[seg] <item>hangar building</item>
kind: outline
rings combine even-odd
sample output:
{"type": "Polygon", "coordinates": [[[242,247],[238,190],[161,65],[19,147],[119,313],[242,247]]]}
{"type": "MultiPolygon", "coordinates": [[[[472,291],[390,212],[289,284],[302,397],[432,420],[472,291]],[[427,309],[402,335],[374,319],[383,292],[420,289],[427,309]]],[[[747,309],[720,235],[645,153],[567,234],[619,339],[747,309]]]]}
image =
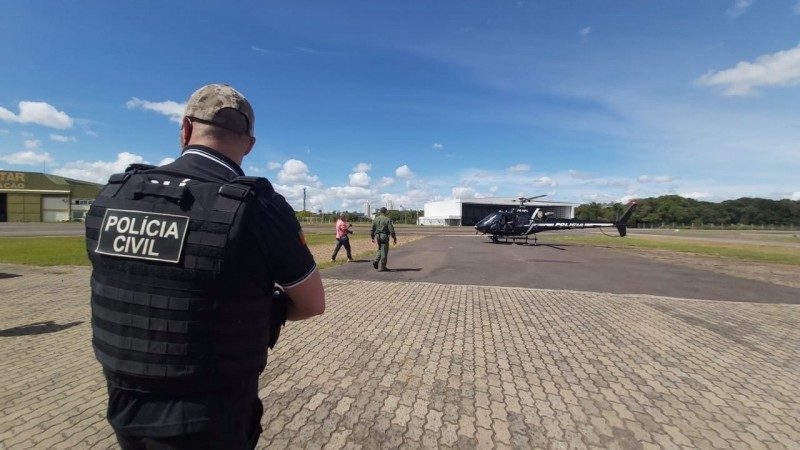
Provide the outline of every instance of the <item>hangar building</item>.
{"type": "MultiPolygon", "coordinates": [[[[519,204],[514,197],[489,197],[487,198],[455,199],[424,203],[424,216],[418,218],[418,225],[451,226],[468,226],[492,213],[502,209],[518,208],[519,204]]],[[[553,212],[555,218],[574,218],[574,211],[577,205],[571,203],[547,201],[536,199],[526,204],[530,209],[541,208],[545,212],[553,212]]]]}
{"type": "Polygon", "coordinates": [[[59,222],[83,219],[91,204],[100,192],[103,186],[99,184],[66,178],[55,175],[34,172],[0,171],[0,222],[59,222]]]}

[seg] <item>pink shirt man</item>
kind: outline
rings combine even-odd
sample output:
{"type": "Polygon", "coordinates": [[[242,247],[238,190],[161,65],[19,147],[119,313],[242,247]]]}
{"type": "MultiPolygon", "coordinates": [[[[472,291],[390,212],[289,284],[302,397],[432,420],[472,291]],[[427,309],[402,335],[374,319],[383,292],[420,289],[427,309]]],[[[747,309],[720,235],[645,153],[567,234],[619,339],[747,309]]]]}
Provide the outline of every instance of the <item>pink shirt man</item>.
{"type": "Polygon", "coordinates": [[[342,219],[338,219],[336,223],[336,237],[337,239],[348,236],[347,235],[347,231],[349,224],[345,221],[342,219]]]}

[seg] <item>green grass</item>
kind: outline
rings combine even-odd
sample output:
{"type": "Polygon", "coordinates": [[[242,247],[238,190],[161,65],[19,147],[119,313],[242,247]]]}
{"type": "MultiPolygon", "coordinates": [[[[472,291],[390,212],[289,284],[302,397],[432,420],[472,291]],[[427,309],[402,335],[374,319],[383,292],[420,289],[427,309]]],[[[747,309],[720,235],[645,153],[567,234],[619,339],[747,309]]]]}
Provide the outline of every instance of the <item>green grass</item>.
{"type": "Polygon", "coordinates": [[[709,256],[732,258],[748,261],[768,262],[795,265],[800,265],[800,252],[796,249],[764,245],[715,243],[698,241],[684,241],[672,239],[667,240],[655,238],[627,237],[623,238],[604,236],[548,236],[548,241],[559,243],[565,243],[618,248],[631,248],[665,250],[709,256]]]}
{"type": "MultiPolygon", "coordinates": [[[[734,258],[746,261],[753,261],[800,265],[800,253],[797,249],[765,245],[716,243],[700,241],[685,241],[674,239],[631,237],[624,238],[600,236],[557,236],[547,235],[548,241],[559,243],[564,243],[621,248],[631,248],[665,250],[711,256],[734,258]]],[[[83,237],[2,237],[0,241],[0,262],[42,266],[65,265],[89,265],[83,237]]],[[[308,245],[334,245],[334,239],[330,233],[309,233],[305,235],[308,245]]],[[[354,254],[354,258],[359,259],[371,258],[375,251],[370,251],[354,254]]],[[[368,235],[351,236],[352,240],[369,239],[368,235]]],[[[335,265],[329,262],[320,263],[320,269],[335,265]]]]}
{"type": "Polygon", "coordinates": [[[333,233],[304,233],[305,240],[307,245],[309,246],[321,244],[328,244],[335,245],[335,240],[333,233]]]}
{"type": "MultiPolygon", "coordinates": [[[[304,233],[305,240],[307,245],[310,246],[322,244],[328,244],[332,246],[336,243],[335,235],[332,233],[315,232],[313,233],[304,233]]],[[[370,238],[369,233],[356,233],[349,236],[351,242],[357,240],[369,240],[370,238]]]]}
{"type": "MultiPolygon", "coordinates": [[[[90,265],[86,252],[84,236],[74,237],[0,237],[0,262],[7,263],[41,266],[70,265],[90,265]]],[[[321,245],[328,245],[332,247],[335,243],[332,233],[309,233],[304,235],[308,246],[321,245]]],[[[369,235],[362,235],[356,238],[351,235],[351,241],[356,239],[363,240],[369,240],[369,235]]],[[[362,254],[354,255],[354,257],[364,258],[374,252],[370,251],[362,254]]],[[[319,265],[323,268],[334,265],[328,262],[319,265]]]]}
{"type": "Polygon", "coordinates": [[[84,237],[1,237],[0,242],[0,262],[9,263],[42,266],[67,265],[89,265],[89,261],[87,256],[84,237]]]}

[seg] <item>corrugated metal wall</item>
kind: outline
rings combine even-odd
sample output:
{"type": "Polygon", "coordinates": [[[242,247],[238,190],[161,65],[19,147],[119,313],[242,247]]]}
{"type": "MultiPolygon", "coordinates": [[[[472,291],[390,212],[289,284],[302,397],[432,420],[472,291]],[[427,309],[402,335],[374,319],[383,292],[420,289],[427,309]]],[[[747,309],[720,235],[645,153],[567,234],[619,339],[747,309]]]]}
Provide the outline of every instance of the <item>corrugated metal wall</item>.
{"type": "Polygon", "coordinates": [[[41,222],[42,218],[42,196],[38,194],[7,193],[7,222],[41,222]]]}

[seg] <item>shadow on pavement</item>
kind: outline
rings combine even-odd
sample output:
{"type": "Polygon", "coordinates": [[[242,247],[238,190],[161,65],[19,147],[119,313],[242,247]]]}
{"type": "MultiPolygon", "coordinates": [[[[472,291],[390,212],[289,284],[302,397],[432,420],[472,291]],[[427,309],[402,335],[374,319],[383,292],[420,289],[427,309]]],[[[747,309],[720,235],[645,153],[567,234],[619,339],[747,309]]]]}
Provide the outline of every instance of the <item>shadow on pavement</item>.
{"type": "Polygon", "coordinates": [[[422,270],[422,268],[387,268],[386,272],[417,272],[422,270]]]}
{"type": "Polygon", "coordinates": [[[0,273],[0,279],[4,279],[20,277],[22,275],[5,273],[0,273]]]}
{"type": "Polygon", "coordinates": [[[7,337],[46,334],[56,332],[76,326],[83,323],[83,321],[72,322],[64,324],[57,324],[52,321],[48,321],[46,322],[39,322],[3,330],[0,330],[0,337],[7,337]]]}

